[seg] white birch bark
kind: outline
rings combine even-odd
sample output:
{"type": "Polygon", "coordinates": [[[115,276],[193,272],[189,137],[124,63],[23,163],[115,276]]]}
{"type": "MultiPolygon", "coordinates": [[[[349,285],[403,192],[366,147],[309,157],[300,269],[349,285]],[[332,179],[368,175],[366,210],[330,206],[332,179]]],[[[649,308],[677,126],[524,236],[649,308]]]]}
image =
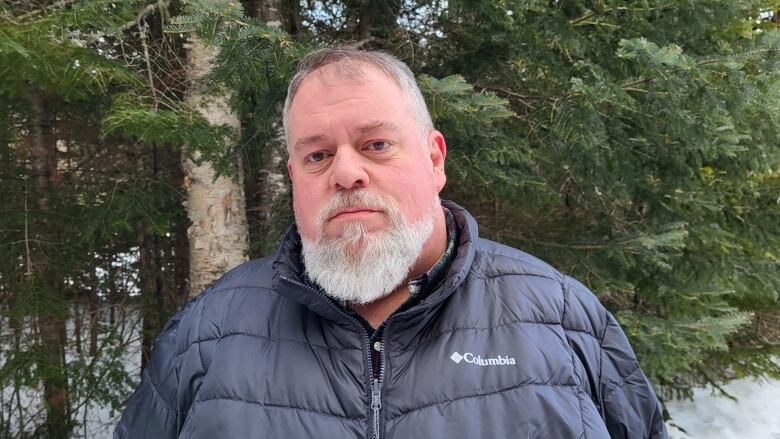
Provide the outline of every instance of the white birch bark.
{"type": "MultiPolygon", "coordinates": [[[[204,161],[198,164],[188,158],[185,153],[182,164],[185,174],[185,185],[187,189],[187,198],[185,204],[191,224],[188,229],[190,273],[189,280],[189,294],[192,298],[206,288],[225,272],[247,260],[248,242],[248,233],[243,182],[243,168],[239,158],[235,164],[239,175],[235,180],[228,176],[221,176],[215,179],[216,172],[211,164],[204,161]]],[[[216,125],[226,124],[239,130],[240,126],[238,117],[230,111],[227,96],[206,96],[201,79],[212,67],[211,62],[216,54],[216,48],[204,46],[201,41],[193,37],[189,43],[187,59],[187,73],[188,85],[187,102],[197,107],[209,122],[216,125]]]]}

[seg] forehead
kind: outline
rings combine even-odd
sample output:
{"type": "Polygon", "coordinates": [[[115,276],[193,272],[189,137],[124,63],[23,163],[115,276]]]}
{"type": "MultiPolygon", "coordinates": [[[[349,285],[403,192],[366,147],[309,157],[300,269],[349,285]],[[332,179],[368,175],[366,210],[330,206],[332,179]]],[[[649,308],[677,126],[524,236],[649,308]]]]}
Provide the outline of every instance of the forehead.
{"type": "Polygon", "coordinates": [[[346,94],[353,94],[357,97],[368,97],[372,95],[403,95],[400,86],[394,78],[378,67],[367,63],[346,60],[323,66],[313,71],[303,79],[293,100],[291,110],[295,109],[299,100],[304,100],[309,105],[313,103],[327,103],[329,98],[337,98],[346,94]]]}
{"type": "Polygon", "coordinates": [[[412,135],[416,130],[417,123],[405,93],[393,77],[379,68],[370,64],[353,62],[349,65],[329,64],[314,71],[304,78],[294,97],[290,107],[286,134],[288,151],[301,142],[306,140],[331,138],[338,132],[348,132],[354,135],[362,133],[360,127],[370,125],[377,121],[383,121],[382,126],[389,127],[401,135],[412,135]]]}
{"type": "Polygon", "coordinates": [[[370,63],[352,60],[343,60],[333,63],[327,64],[315,70],[306,77],[304,81],[315,79],[323,86],[327,86],[339,81],[345,81],[360,84],[365,84],[371,82],[378,82],[383,83],[387,82],[399,85],[396,80],[389,72],[378,66],[370,63]]]}

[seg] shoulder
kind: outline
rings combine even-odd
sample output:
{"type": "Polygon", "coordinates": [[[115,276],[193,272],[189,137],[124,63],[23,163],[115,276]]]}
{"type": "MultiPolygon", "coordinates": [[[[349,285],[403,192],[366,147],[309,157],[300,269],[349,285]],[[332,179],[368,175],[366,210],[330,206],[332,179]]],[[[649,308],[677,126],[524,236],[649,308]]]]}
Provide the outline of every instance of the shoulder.
{"type": "Polygon", "coordinates": [[[476,252],[471,275],[484,279],[503,278],[501,283],[509,294],[520,294],[526,297],[530,297],[553,306],[564,329],[572,331],[584,332],[597,338],[603,335],[608,319],[608,313],[594,294],[579,281],[562,273],[546,262],[521,250],[489,240],[480,238],[476,244],[476,252]]]}
{"type": "Polygon", "coordinates": [[[199,341],[217,336],[224,321],[231,309],[240,308],[246,305],[247,301],[260,302],[269,300],[276,295],[272,293],[273,257],[266,257],[246,262],[232,269],[223,275],[208,288],[185,304],[168,322],[163,332],[175,332],[177,351],[180,354],[199,341]]]}
{"type": "Polygon", "coordinates": [[[559,282],[563,275],[547,263],[536,257],[525,252],[490,240],[479,238],[476,243],[476,251],[473,266],[474,273],[481,276],[488,277],[520,275],[546,277],[559,282]]]}
{"type": "Polygon", "coordinates": [[[256,259],[243,263],[230,270],[222,276],[210,287],[201,294],[201,296],[213,296],[221,292],[227,291],[239,288],[271,288],[274,257],[263,257],[265,258],[256,259]]]}

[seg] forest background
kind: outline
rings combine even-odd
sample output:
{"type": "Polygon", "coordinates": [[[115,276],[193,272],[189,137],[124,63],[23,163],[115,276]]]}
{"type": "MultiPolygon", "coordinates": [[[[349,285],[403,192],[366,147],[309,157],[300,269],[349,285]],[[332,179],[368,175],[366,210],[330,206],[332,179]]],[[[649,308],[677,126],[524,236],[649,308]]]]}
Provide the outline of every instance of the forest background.
{"type": "Polygon", "coordinates": [[[407,62],[417,75],[436,125],[449,141],[448,184],[443,196],[461,203],[477,217],[482,235],[533,253],[586,283],[618,318],[662,401],[689,396],[697,385],[715,388],[736,377],[767,375],[780,378],[780,253],[780,0],[156,0],[3,0],[0,26],[0,437],[77,437],[85,435],[88,412],[104,406],[120,412],[167,317],[226,270],[249,258],[271,254],[292,217],[280,117],[286,86],[300,57],[312,48],[343,41],[391,52],[407,62]],[[125,358],[140,347],[141,364],[128,369],[125,358]]]}

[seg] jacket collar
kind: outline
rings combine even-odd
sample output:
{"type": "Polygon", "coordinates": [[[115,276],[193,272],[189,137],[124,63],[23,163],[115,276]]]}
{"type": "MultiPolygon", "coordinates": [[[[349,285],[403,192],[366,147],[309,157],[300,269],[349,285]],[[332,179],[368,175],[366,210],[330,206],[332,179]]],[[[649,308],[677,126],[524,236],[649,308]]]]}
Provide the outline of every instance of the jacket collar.
{"type": "MultiPolygon", "coordinates": [[[[302,259],[300,238],[297,227],[294,223],[287,230],[275,258],[273,283],[276,291],[281,295],[305,306],[315,313],[332,320],[342,321],[352,319],[317,287],[308,283],[305,278],[305,270],[302,259]]],[[[437,290],[410,309],[398,314],[410,318],[422,314],[441,303],[464,281],[471,267],[475,253],[475,245],[478,238],[478,227],[476,221],[464,208],[448,200],[442,200],[442,205],[448,208],[452,213],[459,231],[459,239],[455,257],[444,279],[437,290]]]]}

